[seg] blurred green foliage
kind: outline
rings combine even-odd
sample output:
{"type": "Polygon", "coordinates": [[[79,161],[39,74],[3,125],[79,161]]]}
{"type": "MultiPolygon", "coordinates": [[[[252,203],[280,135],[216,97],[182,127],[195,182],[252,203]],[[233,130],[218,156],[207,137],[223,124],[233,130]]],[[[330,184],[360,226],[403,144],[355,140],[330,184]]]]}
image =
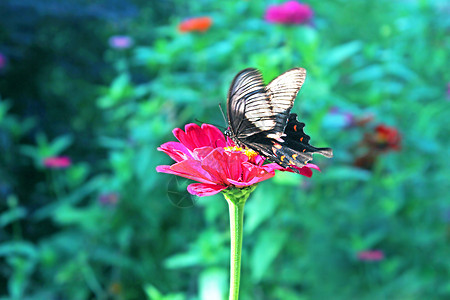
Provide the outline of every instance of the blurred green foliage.
{"type": "Polygon", "coordinates": [[[246,207],[241,299],[450,299],[450,263],[447,258],[450,252],[449,151],[449,94],[450,70],[449,5],[446,1],[309,1],[315,14],[312,25],[284,25],[267,23],[263,17],[269,1],[131,1],[113,1],[115,5],[105,5],[105,1],[67,1],[67,7],[56,1],[18,3],[11,0],[0,3],[0,52],[9,59],[0,72],[0,287],[1,299],[152,299],[156,300],[225,299],[228,289],[229,237],[227,207],[222,195],[198,199],[185,192],[186,182],[155,171],[155,166],[172,162],[155,148],[174,138],[170,130],[196,120],[225,126],[218,104],[224,102],[232,76],[245,67],[258,67],[267,81],[295,66],[305,67],[309,74],[293,109],[304,122],[314,145],[332,147],[336,156],[331,160],[315,159],[322,170],[310,179],[293,174],[277,174],[275,178],[261,184],[250,198],[246,207]],[[380,154],[369,170],[353,166],[356,158],[366,151],[360,142],[379,124],[387,124],[401,132],[402,150],[380,154]],[[176,28],[183,19],[195,16],[210,16],[214,23],[207,32],[180,33],[176,28]],[[108,37],[126,33],[136,41],[129,49],[108,48],[108,37]],[[65,169],[50,169],[42,163],[47,156],[70,156],[73,165],[65,169]],[[357,253],[373,249],[383,250],[384,259],[376,262],[359,261],[357,253]],[[373,120],[364,125],[346,124],[346,118],[361,119],[372,114],[373,120]],[[177,198],[190,200],[182,205],[169,192],[176,188],[177,198]],[[336,108],[345,114],[331,112],[336,108]]]}

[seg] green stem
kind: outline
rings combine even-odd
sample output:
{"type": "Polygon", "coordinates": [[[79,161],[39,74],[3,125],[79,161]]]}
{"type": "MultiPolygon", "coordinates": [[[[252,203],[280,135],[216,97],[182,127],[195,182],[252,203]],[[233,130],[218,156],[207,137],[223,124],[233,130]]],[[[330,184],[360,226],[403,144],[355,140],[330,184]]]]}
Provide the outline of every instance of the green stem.
{"type": "Polygon", "coordinates": [[[239,300],[239,285],[241,277],[241,262],[243,227],[244,229],[244,208],[245,202],[250,194],[256,189],[256,184],[247,187],[241,188],[230,187],[222,191],[222,193],[228,203],[228,207],[230,214],[230,238],[231,242],[230,269],[230,295],[229,300],[239,300]]]}
{"type": "Polygon", "coordinates": [[[251,193],[256,187],[256,184],[251,186],[239,189],[240,188],[229,188],[223,191],[224,196],[227,201],[229,207],[230,223],[230,253],[231,251],[230,260],[230,285],[229,300],[238,300],[239,298],[240,275],[243,231],[244,206],[247,199],[251,193]]]}
{"type": "Polygon", "coordinates": [[[229,300],[235,300],[239,299],[240,272],[241,264],[242,241],[243,239],[243,224],[244,208],[245,202],[240,202],[234,203],[228,199],[227,200],[229,206],[230,224],[230,242],[231,246],[230,248],[231,252],[230,259],[230,287],[229,300]]]}

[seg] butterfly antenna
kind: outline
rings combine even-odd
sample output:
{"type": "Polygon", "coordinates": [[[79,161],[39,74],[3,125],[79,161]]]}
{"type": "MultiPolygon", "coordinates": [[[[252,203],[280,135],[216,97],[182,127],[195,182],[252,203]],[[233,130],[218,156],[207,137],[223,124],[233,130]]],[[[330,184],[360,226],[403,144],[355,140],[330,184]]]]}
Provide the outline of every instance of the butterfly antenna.
{"type": "Polygon", "coordinates": [[[219,102],[219,107],[222,114],[223,118],[225,122],[225,124],[227,124],[227,120],[225,116],[224,112],[220,103],[219,102]]]}

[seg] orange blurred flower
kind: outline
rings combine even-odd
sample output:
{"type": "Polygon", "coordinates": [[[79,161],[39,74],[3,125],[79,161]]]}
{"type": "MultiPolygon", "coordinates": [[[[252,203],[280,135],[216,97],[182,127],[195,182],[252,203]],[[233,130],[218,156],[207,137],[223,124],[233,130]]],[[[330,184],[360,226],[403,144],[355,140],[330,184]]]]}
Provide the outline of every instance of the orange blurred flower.
{"type": "Polygon", "coordinates": [[[400,146],[401,138],[401,137],[397,129],[393,127],[389,127],[383,124],[379,124],[375,129],[376,133],[375,140],[378,147],[378,148],[386,150],[389,149],[395,150],[397,151],[401,149],[401,144],[400,146]]]}
{"type": "Polygon", "coordinates": [[[397,128],[388,126],[381,124],[376,126],[373,132],[367,133],[364,136],[364,138],[360,144],[360,146],[364,146],[368,147],[367,153],[355,159],[354,165],[362,168],[370,170],[375,163],[379,155],[386,153],[392,150],[397,151],[401,150],[401,136],[397,128]]]}
{"type": "Polygon", "coordinates": [[[197,17],[199,18],[194,18],[188,19],[184,21],[179,24],[178,28],[180,32],[188,32],[195,31],[204,32],[208,30],[211,27],[212,23],[212,19],[209,17],[197,17]]]}

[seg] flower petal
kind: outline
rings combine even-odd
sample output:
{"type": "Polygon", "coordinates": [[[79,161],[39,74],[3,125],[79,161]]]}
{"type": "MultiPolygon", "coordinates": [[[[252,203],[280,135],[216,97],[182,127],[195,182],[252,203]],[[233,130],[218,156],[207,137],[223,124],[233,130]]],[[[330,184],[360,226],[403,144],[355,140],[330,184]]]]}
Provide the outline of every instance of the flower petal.
{"type": "Polygon", "coordinates": [[[226,142],[227,146],[233,147],[236,146],[236,145],[233,140],[229,137],[227,135],[226,142]]]}
{"type": "Polygon", "coordinates": [[[172,166],[166,165],[159,165],[161,166],[157,166],[156,169],[157,172],[172,174],[178,175],[177,174],[173,172],[170,168],[172,166]]]}
{"type": "Polygon", "coordinates": [[[165,153],[170,157],[177,162],[190,158],[192,158],[192,156],[189,150],[182,144],[178,142],[166,142],[156,149],[165,153]]]}
{"type": "Polygon", "coordinates": [[[267,169],[263,167],[256,166],[250,163],[244,163],[245,168],[244,169],[243,180],[251,184],[252,184],[266,180],[274,176],[275,174],[274,170],[272,169],[267,169]]]}
{"type": "Polygon", "coordinates": [[[314,164],[309,163],[305,165],[305,167],[315,169],[319,171],[321,171],[321,170],[318,166],[314,164]]]}
{"type": "Polygon", "coordinates": [[[186,134],[183,130],[179,128],[176,128],[172,131],[174,135],[179,141],[180,142],[188,148],[188,149],[193,150],[193,148],[190,141],[189,140],[186,134]]]}
{"type": "Polygon", "coordinates": [[[190,123],[185,126],[185,130],[186,134],[194,146],[194,148],[197,148],[205,146],[210,146],[210,142],[209,137],[205,134],[200,126],[194,123],[190,123]]]}
{"type": "Polygon", "coordinates": [[[197,160],[202,160],[214,150],[214,148],[212,147],[200,147],[202,148],[198,148],[194,149],[193,154],[194,158],[197,160]]]}
{"type": "Polygon", "coordinates": [[[228,178],[236,180],[242,180],[243,169],[242,168],[242,163],[247,162],[248,158],[244,153],[240,152],[233,152],[225,151],[224,153],[225,163],[227,167],[225,167],[227,179],[228,178]]]}
{"type": "Polygon", "coordinates": [[[210,146],[213,147],[225,147],[226,145],[226,141],[225,137],[221,131],[216,127],[212,125],[208,124],[202,124],[201,129],[203,130],[204,134],[208,136],[210,141],[210,146]]]}
{"type": "MultiPolygon", "coordinates": [[[[214,177],[202,168],[202,162],[190,159],[189,160],[185,160],[177,163],[171,166],[170,169],[173,172],[170,174],[174,174],[179,176],[197,181],[204,183],[215,183],[218,181],[214,177]]],[[[168,173],[170,172],[165,172],[168,173]]]]}
{"type": "Polygon", "coordinates": [[[214,178],[216,183],[229,184],[227,180],[228,175],[227,168],[226,159],[224,153],[226,151],[222,148],[216,148],[207,156],[203,159],[202,164],[202,168],[207,172],[214,178]]]}
{"type": "Polygon", "coordinates": [[[305,166],[301,168],[300,168],[296,166],[290,166],[290,168],[287,168],[287,171],[290,172],[297,173],[299,174],[311,178],[313,174],[312,170],[305,166]],[[298,172],[292,170],[290,169],[295,168],[298,172]]]}
{"type": "Polygon", "coordinates": [[[242,178],[236,180],[232,178],[227,178],[228,182],[229,182],[237,187],[241,187],[250,186],[257,183],[268,179],[274,176],[275,172],[270,169],[266,170],[265,168],[257,166],[253,164],[245,161],[242,165],[242,178]]]}
{"type": "Polygon", "coordinates": [[[263,166],[266,170],[270,171],[271,170],[277,170],[291,172],[299,174],[308,177],[312,177],[313,173],[311,169],[315,169],[319,171],[320,171],[320,168],[314,164],[306,164],[305,166],[301,167],[291,166],[287,168],[285,168],[275,163],[271,163],[263,166]],[[291,169],[293,169],[293,168],[297,170],[297,172],[291,169]]]}
{"type": "Polygon", "coordinates": [[[188,192],[193,195],[199,196],[199,197],[215,195],[216,194],[227,188],[227,186],[216,185],[214,184],[194,183],[195,184],[190,184],[187,188],[188,192]]]}
{"type": "Polygon", "coordinates": [[[217,128],[212,125],[207,124],[203,124],[202,127],[194,123],[190,123],[185,126],[185,131],[178,128],[174,129],[173,132],[174,136],[184,145],[190,150],[193,151],[194,149],[208,146],[209,147],[223,147],[227,144],[224,136],[222,132],[217,128]]]}

